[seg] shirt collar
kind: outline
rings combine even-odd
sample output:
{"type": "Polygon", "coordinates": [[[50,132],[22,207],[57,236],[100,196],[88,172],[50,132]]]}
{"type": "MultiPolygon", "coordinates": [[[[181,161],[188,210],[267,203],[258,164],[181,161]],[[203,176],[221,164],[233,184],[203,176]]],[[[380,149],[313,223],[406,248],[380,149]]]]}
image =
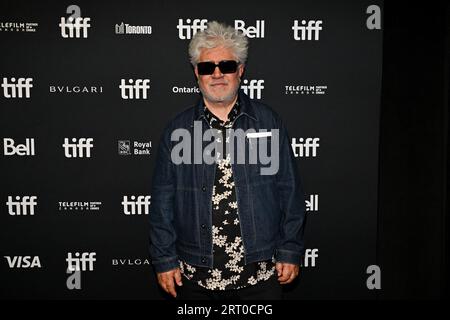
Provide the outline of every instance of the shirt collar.
{"type": "Polygon", "coordinates": [[[203,111],[206,118],[206,119],[211,127],[215,127],[233,122],[239,114],[240,112],[240,103],[238,98],[236,102],[228,114],[228,121],[224,122],[221,120],[208,109],[204,103],[203,107],[203,111]]]}

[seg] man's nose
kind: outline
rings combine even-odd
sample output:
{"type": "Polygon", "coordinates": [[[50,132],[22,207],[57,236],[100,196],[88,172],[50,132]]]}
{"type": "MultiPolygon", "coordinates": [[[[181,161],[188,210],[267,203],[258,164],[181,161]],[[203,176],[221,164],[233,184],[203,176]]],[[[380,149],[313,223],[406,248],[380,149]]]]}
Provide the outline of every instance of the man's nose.
{"type": "Polygon", "coordinates": [[[223,77],[223,75],[218,66],[216,66],[212,75],[213,78],[218,78],[223,77]]]}

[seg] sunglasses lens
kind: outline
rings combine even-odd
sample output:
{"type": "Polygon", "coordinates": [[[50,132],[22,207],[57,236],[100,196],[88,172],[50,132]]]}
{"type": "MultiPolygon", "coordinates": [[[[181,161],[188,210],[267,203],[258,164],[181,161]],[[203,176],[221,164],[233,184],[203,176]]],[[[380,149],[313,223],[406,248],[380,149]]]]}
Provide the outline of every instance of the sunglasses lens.
{"type": "Polygon", "coordinates": [[[229,61],[222,61],[219,63],[219,67],[220,71],[224,74],[228,73],[232,73],[236,72],[237,68],[237,62],[232,60],[227,60],[229,61]]]}
{"type": "MultiPolygon", "coordinates": [[[[233,73],[237,71],[237,69],[238,64],[236,61],[232,60],[226,60],[224,61],[220,61],[218,65],[218,66],[222,74],[233,73]]],[[[216,65],[212,62],[199,62],[197,65],[198,74],[201,75],[209,75],[213,74],[216,67],[216,65]]]]}
{"type": "Polygon", "coordinates": [[[201,62],[197,64],[197,68],[199,75],[209,75],[213,73],[215,68],[215,64],[212,62],[201,62]]]}

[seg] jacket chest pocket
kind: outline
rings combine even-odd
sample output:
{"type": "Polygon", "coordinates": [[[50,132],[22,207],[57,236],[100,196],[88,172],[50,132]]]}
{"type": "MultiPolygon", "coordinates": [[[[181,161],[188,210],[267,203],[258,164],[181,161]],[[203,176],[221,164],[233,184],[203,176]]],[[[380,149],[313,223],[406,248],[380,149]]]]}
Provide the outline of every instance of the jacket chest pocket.
{"type": "Polygon", "coordinates": [[[276,142],[271,135],[266,135],[272,132],[256,132],[260,135],[251,135],[246,137],[248,152],[248,166],[250,175],[250,179],[257,179],[257,181],[264,180],[274,176],[278,170],[279,164],[279,156],[278,147],[275,142],[276,142]]]}

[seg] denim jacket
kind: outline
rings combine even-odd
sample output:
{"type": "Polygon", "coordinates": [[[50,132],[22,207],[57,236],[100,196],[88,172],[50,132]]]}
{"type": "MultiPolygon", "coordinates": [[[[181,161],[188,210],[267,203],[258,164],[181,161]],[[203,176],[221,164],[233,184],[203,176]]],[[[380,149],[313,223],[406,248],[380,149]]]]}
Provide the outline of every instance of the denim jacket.
{"type": "MultiPolygon", "coordinates": [[[[232,162],[232,171],[234,176],[239,218],[244,249],[244,260],[246,264],[275,258],[277,262],[299,264],[304,254],[304,230],[306,221],[305,206],[305,197],[287,130],[277,113],[266,105],[250,99],[242,90],[238,90],[241,112],[234,121],[233,128],[245,130],[252,129],[257,132],[279,129],[279,168],[275,174],[261,175],[260,169],[267,166],[258,161],[252,164],[246,155],[246,163],[232,162]]],[[[156,272],[164,272],[178,267],[180,259],[192,265],[213,268],[212,238],[212,193],[216,167],[215,163],[197,162],[174,164],[171,157],[172,150],[179,141],[172,141],[171,136],[174,129],[183,128],[193,134],[195,122],[204,131],[210,128],[204,116],[202,99],[198,104],[185,110],[176,116],[164,129],[157,150],[156,165],[153,173],[150,212],[149,216],[150,228],[150,256],[156,272]]],[[[246,150],[253,148],[255,139],[245,139],[246,150]]],[[[203,148],[212,142],[197,141],[203,148]]],[[[265,137],[268,144],[272,137],[265,137]]],[[[192,140],[193,155],[195,147],[192,140]]]]}

